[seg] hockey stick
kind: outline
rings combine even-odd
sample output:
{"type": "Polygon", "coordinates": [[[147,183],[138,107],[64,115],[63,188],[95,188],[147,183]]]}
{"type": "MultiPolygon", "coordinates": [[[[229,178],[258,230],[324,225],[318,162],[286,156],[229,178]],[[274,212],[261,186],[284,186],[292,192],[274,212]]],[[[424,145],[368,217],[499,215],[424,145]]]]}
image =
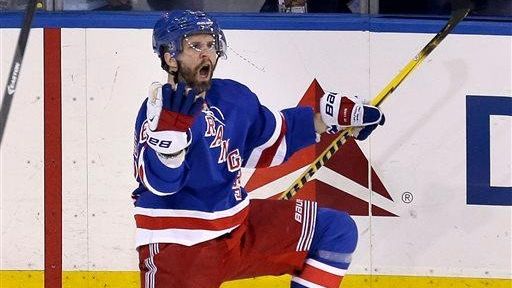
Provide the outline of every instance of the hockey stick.
{"type": "MultiPolygon", "coordinates": [[[[460,22],[466,17],[470,10],[469,8],[455,11],[444,27],[435,36],[393,79],[385,86],[383,90],[374,97],[370,102],[371,105],[376,106],[380,105],[382,101],[388,97],[403,81],[440,43],[455,27],[460,22]]],[[[301,174],[292,184],[289,188],[282,193],[279,199],[291,199],[313,176],[340,148],[347,140],[352,128],[348,128],[343,130],[337,138],[311,163],[304,173],[301,174]]]]}
{"type": "Polygon", "coordinates": [[[36,10],[41,4],[36,0],[29,0],[27,6],[21,30],[19,35],[15,53],[8,78],[0,111],[0,145],[1,145],[9,112],[15,92],[18,79],[19,79],[20,72],[25,50],[31,28],[31,24],[36,10]]]}

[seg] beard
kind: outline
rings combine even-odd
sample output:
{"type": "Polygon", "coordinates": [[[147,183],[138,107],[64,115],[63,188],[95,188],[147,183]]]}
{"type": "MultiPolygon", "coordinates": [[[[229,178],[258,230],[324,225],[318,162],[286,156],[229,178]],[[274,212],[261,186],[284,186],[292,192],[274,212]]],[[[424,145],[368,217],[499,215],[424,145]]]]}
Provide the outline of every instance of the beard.
{"type": "Polygon", "coordinates": [[[182,65],[181,61],[178,61],[178,72],[179,70],[178,78],[180,81],[184,81],[188,87],[195,89],[197,93],[205,92],[210,89],[211,85],[213,72],[215,67],[209,59],[205,59],[195,67],[189,67],[182,65]],[[199,75],[208,76],[203,80],[198,79],[199,75]]]}

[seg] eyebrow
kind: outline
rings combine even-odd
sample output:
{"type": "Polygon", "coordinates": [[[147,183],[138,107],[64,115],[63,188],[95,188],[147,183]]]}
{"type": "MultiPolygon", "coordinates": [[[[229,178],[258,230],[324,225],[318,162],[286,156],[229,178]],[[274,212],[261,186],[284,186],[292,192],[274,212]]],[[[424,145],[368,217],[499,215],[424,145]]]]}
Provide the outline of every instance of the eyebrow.
{"type": "Polygon", "coordinates": [[[215,40],[211,40],[205,41],[198,40],[194,41],[190,41],[190,43],[211,43],[215,42],[215,40]]]}

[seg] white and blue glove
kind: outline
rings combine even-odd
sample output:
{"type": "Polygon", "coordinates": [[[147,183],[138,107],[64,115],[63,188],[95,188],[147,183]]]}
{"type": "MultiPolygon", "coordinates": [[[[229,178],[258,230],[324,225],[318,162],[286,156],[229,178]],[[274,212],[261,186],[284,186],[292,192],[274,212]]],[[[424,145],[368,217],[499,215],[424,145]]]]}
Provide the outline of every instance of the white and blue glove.
{"type": "Polygon", "coordinates": [[[184,150],[191,144],[191,139],[189,130],[194,122],[194,116],[201,111],[203,104],[203,98],[197,97],[197,93],[194,90],[186,89],[186,84],[180,81],[174,90],[170,84],[163,85],[157,82],[153,82],[150,87],[147,105],[147,111],[146,115],[148,122],[148,129],[147,133],[148,137],[147,144],[158,153],[159,158],[167,160],[179,156],[182,161],[184,157],[184,150]]]}
{"type": "Polygon", "coordinates": [[[385,121],[384,115],[377,107],[365,104],[359,99],[355,97],[345,96],[338,93],[331,92],[327,92],[320,98],[320,111],[321,117],[327,128],[326,132],[331,134],[339,132],[344,128],[353,127],[351,135],[358,140],[365,140],[378,125],[383,125],[385,121]]]}

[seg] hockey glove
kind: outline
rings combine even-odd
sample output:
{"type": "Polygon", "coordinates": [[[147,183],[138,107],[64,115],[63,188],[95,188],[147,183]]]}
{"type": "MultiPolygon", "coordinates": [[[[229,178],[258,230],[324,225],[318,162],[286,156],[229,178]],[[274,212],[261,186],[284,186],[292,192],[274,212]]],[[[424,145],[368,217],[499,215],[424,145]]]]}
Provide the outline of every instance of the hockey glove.
{"type": "Polygon", "coordinates": [[[359,99],[354,97],[344,96],[337,93],[327,92],[320,98],[320,113],[323,121],[327,127],[327,132],[331,134],[339,132],[342,128],[353,127],[351,136],[355,137],[358,140],[365,140],[378,125],[383,125],[385,121],[385,118],[383,114],[377,107],[365,104],[359,99]]]}
{"type": "Polygon", "coordinates": [[[148,145],[158,153],[162,155],[174,155],[181,152],[190,145],[191,139],[189,134],[189,130],[193,123],[195,114],[201,110],[203,103],[203,98],[196,98],[197,94],[193,90],[187,89],[185,83],[179,83],[174,91],[170,84],[163,85],[157,82],[151,83],[147,105],[147,112],[146,116],[148,121],[148,145]]]}

